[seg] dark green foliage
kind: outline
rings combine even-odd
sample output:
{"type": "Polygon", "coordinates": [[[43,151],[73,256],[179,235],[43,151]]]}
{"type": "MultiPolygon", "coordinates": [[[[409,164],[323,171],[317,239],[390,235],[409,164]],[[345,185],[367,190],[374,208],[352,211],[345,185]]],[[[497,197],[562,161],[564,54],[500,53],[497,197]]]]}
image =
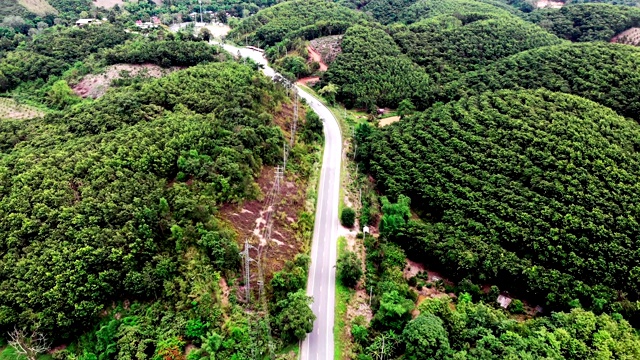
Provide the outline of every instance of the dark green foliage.
{"type": "Polygon", "coordinates": [[[581,4],[565,6],[559,9],[543,9],[534,11],[527,16],[528,20],[533,22],[562,38],[573,41],[583,42],[599,40],[608,42],[615,35],[632,27],[640,26],[640,9],[636,7],[629,7],[604,4],[581,4]]]}
{"type": "Polygon", "coordinates": [[[521,314],[525,312],[524,305],[521,300],[517,299],[514,299],[509,305],[509,311],[514,314],[521,314]]]}
{"type": "Polygon", "coordinates": [[[259,12],[255,15],[244,20],[228,34],[228,38],[237,40],[246,36],[251,44],[262,47],[275,44],[285,39],[303,38],[311,39],[323,36],[341,34],[350,26],[365,18],[362,14],[338,4],[322,0],[297,0],[284,2],[259,12]]]}
{"type": "Polygon", "coordinates": [[[309,305],[313,299],[306,295],[305,291],[302,289],[295,292],[288,293],[287,298],[277,302],[276,306],[277,310],[274,316],[274,321],[278,332],[285,343],[291,343],[303,340],[307,334],[311,332],[313,328],[313,323],[316,318],[309,305]]]}
{"type": "Polygon", "coordinates": [[[383,24],[390,24],[398,21],[400,13],[405,9],[414,4],[417,0],[371,0],[362,7],[361,10],[371,14],[375,20],[383,24]]]}
{"type": "Polygon", "coordinates": [[[341,221],[341,222],[344,227],[350,228],[354,226],[356,214],[354,210],[352,208],[346,207],[342,210],[340,217],[341,221]]]}
{"type": "Polygon", "coordinates": [[[129,33],[125,32],[124,29],[108,24],[104,24],[100,26],[74,27],[54,27],[47,29],[41,34],[34,37],[33,41],[28,45],[28,49],[37,53],[65,62],[69,65],[103,49],[107,49],[123,43],[133,36],[129,33]]]}
{"type": "Polygon", "coordinates": [[[635,122],[621,117],[605,107],[575,96],[541,91],[503,91],[485,94],[444,105],[439,104],[421,114],[389,126],[369,137],[370,157],[365,162],[379,188],[394,198],[404,193],[411,198],[413,207],[429,224],[411,222],[387,236],[402,245],[409,255],[446,271],[451,278],[460,279],[469,276],[475,282],[489,282],[522,294],[533,303],[566,310],[570,301],[577,298],[585,307],[600,311],[625,311],[629,316],[635,312],[634,301],[640,298],[636,284],[640,271],[640,260],[633,245],[640,234],[640,227],[635,220],[640,168],[640,126],[635,122]]]}
{"type": "Polygon", "coordinates": [[[34,326],[33,320],[36,315],[40,330],[60,339],[85,329],[114,298],[145,299],[172,298],[179,288],[175,283],[176,265],[185,249],[208,260],[205,275],[217,271],[235,271],[238,265],[238,250],[233,232],[214,217],[218,205],[256,196],[252,180],[263,164],[271,164],[281,156],[282,131],[260,114],[271,113],[287,96],[268,79],[247,67],[232,62],[191,68],[142,85],[114,90],[98,100],[73,107],[62,116],[51,116],[39,125],[39,131],[6,152],[0,163],[0,228],[3,295],[0,300],[0,327],[5,330],[15,325],[34,326]],[[179,171],[185,173],[185,183],[175,180],[179,171]]]}
{"type": "Polygon", "coordinates": [[[342,102],[348,107],[362,107],[366,108],[387,106],[396,107],[403,99],[410,99],[416,106],[424,108],[430,102],[428,97],[430,81],[428,76],[406,56],[401,54],[400,50],[391,37],[380,27],[355,25],[348,30],[341,45],[342,50],[323,77],[323,83],[332,83],[338,86],[336,99],[342,102]]]}
{"type": "Polygon", "coordinates": [[[156,64],[164,67],[175,66],[192,66],[201,63],[220,61],[225,59],[226,55],[222,53],[220,48],[216,46],[211,46],[204,42],[171,40],[157,41],[136,40],[105,51],[103,56],[108,64],[127,63],[137,64],[150,63],[156,64]]]}
{"type": "Polygon", "coordinates": [[[508,16],[517,12],[517,10],[503,2],[491,0],[420,0],[410,6],[403,9],[398,16],[398,20],[407,24],[434,17],[441,15],[464,15],[477,14],[495,16],[508,16]]]}
{"type": "Polygon", "coordinates": [[[289,293],[291,293],[305,289],[308,275],[308,270],[310,259],[307,255],[297,255],[293,262],[287,262],[284,269],[278,272],[274,273],[270,283],[275,301],[286,299],[289,293]]]}
{"type": "Polygon", "coordinates": [[[440,17],[417,23],[407,27],[395,28],[392,36],[401,48],[403,53],[407,54],[415,63],[426,69],[427,73],[446,78],[455,77],[458,72],[472,71],[492,62],[523,51],[544,46],[560,44],[561,40],[537,26],[526,22],[513,16],[494,18],[487,18],[483,16],[460,16],[440,17]]]}
{"type": "Polygon", "coordinates": [[[319,116],[314,112],[312,110],[308,110],[305,117],[306,119],[304,124],[302,128],[302,136],[304,141],[310,143],[317,141],[321,141],[323,138],[323,123],[319,116]]]}
{"type": "Polygon", "coordinates": [[[566,44],[529,50],[498,61],[478,71],[465,74],[459,80],[446,84],[440,99],[445,100],[452,99],[471,94],[478,94],[488,90],[509,89],[536,89],[544,87],[550,90],[574,94],[592,100],[609,107],[622,115],[637,118],[640,114],[640,49],[624,45],[601,43],[588,43],[574,44],[566,44]]]}
{"type": "Polygon", "coordinates": [[[362,276],[362,264],[358,256],[355,252],[345,251],[337,260],[337,276],[346,287],[354,288],[362,276]]]}
{"type": "Polygon", "coordinates": [[[0,91],[4,91],[12,89],[22,82],[26,81],[35,80],[41,78],[46,79],[48,76],[61,74],[68,67],[65,62],[32,52],[20,50],[16,50],[8,53],[0,60],[0,91]]]}
{"type": "Polygon", "coordinates": [[[402,332],[402,337],[406,347],[405,355],[407,359],[415,360],[442,359],[446,358],[450,350],[448,336],[446,331],[443,326],[443,321],[434,315],[429,313],[424,313],[409,322],[402,332]]]}

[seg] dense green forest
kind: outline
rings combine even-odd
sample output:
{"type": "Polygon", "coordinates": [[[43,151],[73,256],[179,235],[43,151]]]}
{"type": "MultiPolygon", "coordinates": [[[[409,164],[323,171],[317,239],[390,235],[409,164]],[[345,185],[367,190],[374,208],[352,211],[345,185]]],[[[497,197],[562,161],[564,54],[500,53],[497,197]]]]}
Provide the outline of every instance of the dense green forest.
{"type": "Polygon", "coordinates": [[[460,79],[444,85],[436,91],[441,92],[436,98],[442,101],[472,94],[478,94],[488,90],[509,89],[537,89],[542,87],[555,91],[575,94],[610,107],[622,115],[638,119],[640,112],[640,49],[632,46],[602,43],[571,43],[529,50],[495,62],[480,70],[464,74],[460,79]]]}
{"type": "Polygon", "coordinates": [[[229,33],[228,38],[238,41],[246,39],[250,44],[262,47],[275,44],[285,39],[292,40],[299,37],[309,39],[327,35],[343,34],[348,27],[366,18],[363,14],[335,3],[322,0],[295,0],[282,3],[261,11],[257,14],[242,21],[229,33]]]}
{"type": "Polygon", "coordinates": [[[0,90],[4,91],[13,89],[22,82],[40,79],[45,80],[50,77],[60,75],[73,66],[75,62],[80,61],[102,49],[106,49],[125,42],[131,35],[114,26],[105,25],[80,28],[73,28],[55,27],[46,29],[43,33],[35,36],[23,46],[23,49],[7,52],[0,60],[0,90]]]}
{"type": "Polygon", "coordinates": [[[401,53],[400,49],[382,27],[369,25],[355,25],[348,29],[341,44],[342,50],[323,77],[323,82],[335,84],[338,88],[336,99],[351,107],[395,106],[403,99],[411,99],[417,104],[423,105],[428,103],[428,95],[431,82],[427,74],[407,57],[401,53]]]}
{"type": "Polygon", "coordinates": [[[405,8],[401,8],[398,18],[399,21],[407,24],[415,22],[440,15],[462,15],[479,14],[487,16],[508,16],[511,14],[518,13],[518,10],[502,2],[494,0],[483,0],[479,1],[473,0],[419,0],[410,6],[405,8]]]}
{"type": "MultiPolygon", "coordinates": [[[[235,303],[223,308],[218,283],[221,275],[233,275],[240,265],[235,230],[217,216],[218,208],[225,203],[235,203],[261,196],[253,181],[263,165],[272,165],[281,159],[284,134],[271,120],[282,104],[289,101],[284,90],[248,66],[225,62],[189,68],[160,79],[112,90],[96,101],[86,101],[63,112],[20,124],[13,122],[2,124],[3,154],[1,161],[0,232],[4,233],[2,247],[2,300],[0,304],[0,327],[5,331],[17,324],[43,332],[58,341],[80,335],[102,319],[100,324],[63,353],[82,355],[82,359],[102,358],[106,359],[163,356],[167,351],[182,352],[187,341],[203,348],[199,356],[250,358],[252,351],[267,352],[266,344],[247,346],[257,335],[248,332],[247,318],[235,303]],[[135,300],[130,309],[125,303],[112,312],[112,301],[135,300]]],[[[308,298],[297,290],[304,287],[307,267],[303,259],[281,272],[302,274],[302,282],[280,287],[274,284],[273,321],[273,333],[283,345],[297,340],[299,329],[309,326],[308,298]]],[[[308,135],[305,123],[300,131],[305,139],[314,139],[317,135],[308,135]]]]}
{"type": "Polygon", "coordinates": [[[438,104],[424,112],[379,131],[372,131],[366,124],[357,129],[358,155],[375,180],[378,187],[394,199],[406,194],[425,223],[411,222],[406,226],[382,222],[389,238],[403,246],[411,256],[458,279],[466,278],[483,283],[488,282],[522,295],[534,303],[544,304],[557,311],[580,305],[598,312],[609,311],[622,312],[636,323],[640,320],[635,303],[640,297],[636,284],[640,266],[635,243],[640,229],[636,221],[640,127],[636,122],[623,118],[607,108],[576,96],[546,91],[505,91],[462,99],[445,105],[438,104]]]}
{"type": "Polygon", "coordinates": [[[582,42],[599,40],[608,42],[617,34],[632,27],[640,26],[640,8],[634,7],[618,6],[606,4],[577,4],[563,7],[559,9],[541,9],[528,14],[527,19],[537,24],[560,37],[569,40],[582,42]]]}
{"type": "Polygon", "coordinates": [[[502,58],[530,49],[562,43],[560,39],[537,26],[514,17],[487,18],[476,15],[460,16],[440,16],[413,24],[407,27],[399,26],[391,28],[391,35],[403,52],[417,64],[424,68],[430,75],[438,74],[446,78],[461,72],[476,70],[482,66],[502,58]]]}
{"type": "MultiPolygon", "coordinates": [[[[487,292],[465,279],[454,286],[428,277],[425,270],[408,279],[402,276],[402,271],[406,266],[405,252],[395,244],[387,241],[386,237],[400,230],[411,216],[407,201],[401,200],[396,204],[390,203],[383,198],[381,228],[383,235],[379,238],[368,236],[363,240],[366,250],[366,287],[372,289],[372,317],[370,321],[364,315],[356,316],[350,324],[349,335],[351,342],[350,357],[362,360],[371,360],[383,357],[391,359],[566,359],[634,359],[640,356],[640,339],[629,323],[618,314],[598,314],[578,308],[565,312],[555,312],[551,316],[532,318],[524,313],[523,302],[514,298],[507,311],[500,308],[495,299],[500,290],[494,285],[487,292]],[[424,297],[425,289],[434,295],[424,297]],[[452,291],[456,296],[450,297],[452,291]]],[[[339,259],[338,264],[339,281],[348,286],[344,281],[345,267],[339,259]]],[[[354,253],[348,252],[340,260],[358,256],[354,253]]]]}

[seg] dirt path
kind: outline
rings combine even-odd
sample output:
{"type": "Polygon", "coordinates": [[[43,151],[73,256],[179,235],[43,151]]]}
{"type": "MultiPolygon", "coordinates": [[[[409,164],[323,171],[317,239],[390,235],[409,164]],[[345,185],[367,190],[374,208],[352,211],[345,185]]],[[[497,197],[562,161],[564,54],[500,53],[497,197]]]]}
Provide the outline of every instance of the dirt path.
{"type": "Polygon", "coordinates": [[[307,85],[307,83],[312,82],[314,83],[319,81],[320,80],[319,77],[315,76],[317,77],[307,77],[299,79],[296,83],[298,84],[307,85]]]}
{"type": "Polygon", "coordinates": [[[329,68],[328,67],[322,60],[322,58],[320,54],[312,47],[307,45],[307,49],[309,54],[309,58],[314,61],[318,62],[320,65],[319,71],[325,71],[329,68]]]}

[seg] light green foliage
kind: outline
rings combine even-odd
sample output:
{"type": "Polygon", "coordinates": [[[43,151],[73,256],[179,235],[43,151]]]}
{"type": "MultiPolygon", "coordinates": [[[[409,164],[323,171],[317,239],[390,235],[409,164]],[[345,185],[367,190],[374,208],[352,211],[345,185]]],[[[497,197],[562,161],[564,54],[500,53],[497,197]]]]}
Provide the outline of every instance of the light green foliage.
{"type": "Polygon", "coordinates": [[[640,261],[632,244],[640,229],[634,219],[637,201],[640,126],[595,103],[575,96],[539,90],[488,93],[443,105],[439,104],[419,115],[386,127],[369,139],[373,154],[365,163],[381,189],[391,196],[407,195],[427,224],[410,221],[398,231],[389,232],[381,225],[381,232],[405,248],[412,257],[433,264],[454,278],[470,277],[473,281],[488,282],[521,294],[533,303],[544,304],[553,309],[567,309],[571,300],[579,299],[583,306],[597,310],[623,311],[629,316],[636,314],[635,300],[640,298],[636,283],[640,261]],[[621,300],[618,291],[622,291],[627,295],[621,300]]]}
{"type": "Polygon", "coordinates": [[[76,95],[65,80],[59,80],[54,83],[48,93],[48,97],[47,101],[50,106],[57,109],[61,109],[79,102],[80,98],[76,95]]]}
{"type": "Polygon", "coordinates": [[[424,313],[409,322],[402,332],[402,337],[406,347],[405,356],[409,359],[422,359],[426,360],[433,359],[445,359],[450,351],[449,346],[448,336],[443,326],[443,321],[439,318],[429,313],[424,313]]]}
{"type": "Polygon", "coordinates": [[[504,312],[484,305],[467,302],[458,302],[455,307],[450,306],[450,298],[426,299],[420,308],[422,314],[408,324],[403,331],[403,340],[406,346],[406,357],[418,359],[438,359],[449,358],[446,354],[455,359],[535,359],[539,358],[558,359],[634,359],[640,355],[640,340],[626,321],[614,319],[607,315],[596,316],[592,313],[577,308],[569,313],[555,313],[548,317],[520,322],[507,318],[504,312]],[[439,355],[433,355],[435,351],[440,351],[439,355]]]}
{"type": "Polygon", "coordinates": [[[342,50],[323,77],[323,85],[332,83],[338,86],[336,99],[342,102],[348,107],[363,107],[368,109],[378,107],[397,107],[402,100],[409,99],[416,105],[424,107],[429,103],[429,92],[430,78],[406,56],[401,54],[400,48],[396,45],[391,37],[380,26],[368,25],[354,25],[346,32],[341,45],[342,50]]]}
{"type": "Polygon", "coordinates": [[[381,329],[389,329],[397,332],[402,331],[405,325],[411,318],[411,312],[414,307],[413,301],[405,298],[398,293],[399,292],[394,290],[383,294],[380,303],[380,307],[374,317],[372,325],[381,329]]]}
{"type": "Polygon", "coordinates": [[[581,42],[594,41],[609,41],[615,35],[632,27],[640,26],[640,9],[636,7],[619,6],[607,4],[597,4],[573,4],[557,9],[540,9],[528,14],[526,18],[552,33],[568,40],[581,42]]]}
{"type": "Polygon", "coordinates": [[[354,226],[356,214],[354,210],[352,208],[348,207],[344,207],[341,212],[340,217],[341,223],[344,227],[351,228],[354,226]]]}
{"type": "Polygon", "coordinates": [[[293,39],[298,38],[311,39],[323,36],[341,34],[350,26],[366,17],[362,14],[333,2],[329,2],[322,0],[295,0],[281,3],[259,12],[254,16],[245,19],[229,33],[228,38],[237,39],[248,37],[250,43],[262,47],[275,44],[285,39],[293,39]]]}
{"type": "Polygon", "coordinates": [[[394,234],[399,228],[405,225],[410,216],[410,198],[401,194],[396,203],[392,203],[385,197],[381,197],[382,211],[383,215],[379,227],[380,233],[386,236],[394,234]]]}
{"type": "Polygon", "coordinates": [[[636,118],[640,117],[640,49],[624,45],[600,43],[565,44],[529,50],[497,61],[477,71],[465,74],[459,80],[446,84],[440,99],[447,100],[471,94],[478,94],[488,90],[509,89],[537,89],[542,88],[578,95],[612,108],[622,115],[636,118]]]}
{"type": "Polygon", "coordinates": [[[354,288],[357,283],[363,275],[362,269],[362,265],[361,261],[356,253],[350,251],[346,251],[342,254],[341,254],[337,261],[337,276],[344,285],[348,287],[354,288]]]}

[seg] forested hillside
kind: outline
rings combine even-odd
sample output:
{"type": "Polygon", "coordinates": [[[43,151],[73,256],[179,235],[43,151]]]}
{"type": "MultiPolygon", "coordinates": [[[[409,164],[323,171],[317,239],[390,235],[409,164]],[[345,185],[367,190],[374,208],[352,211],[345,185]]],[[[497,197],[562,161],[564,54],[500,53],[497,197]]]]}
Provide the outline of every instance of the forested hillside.
{"type": "Polygon", "coordinates": [[[341,34],[345,32],[348,27],[366,18],[363,14],[335,3],[322,0],[296,0],[285,2],[261,11],[256,15],[244,20],[229,33],[228,38],[242,41],[246,36],[249,43],[261,47],[272,45],[285,39],[303,38],[308,40],[321,36],[341,34]]]}
{"type": "Polygon", "coordinates": [[[605,107],[575,96],[540,90],[536,91],[500,91],[463,99],[445,105],[439,104],[422,113],[371,134],[365,124],[356,131],[360,159],[376,181],[378,188],[395,199],[403,194],[410,197],[412,207],[424,219],[424,223],[412,221],[394,231],[392,223],[385,223],[386,235],[405,248],[410,256],[457,279],[468,278],[475,282],[495,284],[525,297],[534,303],[546,304],[553,311],[580,305],[598,312],[622,312],[636,322],[640,320],[635,303],[640,297],[636,284],[640,268],[636,242],[640,229],[636,221],[640,155],[638,151],[640,127],[636,122],[622,117],[605,107]]]}
{"type": "Polygon", "coordinates": [[[529,50],[495,62],[480,70],[464,74],[460,79],[444,85],[442,92],[437,98],[444,101],[472,94],[478,94],[488,90],[509,89],[537,89],[542,87],[555,91],[575,94],[610,107],[622,115],[638,119],[640,112],[640,49],[632,46],[602,43],[578,43],[574,44],[565,44],[529,50]]]}
{"type": "Polygon", "coordinates": [[[440,15],[462,15],[479,14],[487,16],[507,16],[511,14],[518,13],[518,11],[506,4],[496,0],[483,0],[479,1],[473,0],[419,0],[410,6],[405,8],[401,8],[398,18],[399,21],[405,23],[412,23],[420,20],[434,17],[440,15]]]}
{"type": "Polygon", "coordinates": [[[537,26],[514,17],[487,18],[483,16],[472,15],[468,16],[441,16],[413,24],[407,27],[397,27],[391,28],[393,38],[400,47],[403,53],[407,55],[417,64],[424,68],[429,75],[438,74],[446,78],[458,73],[476,70],[482,66],[505,57],[530,49],[562,43],[560,39],[537,26]]]}
{"type": "Polygon", "coordinates": [[[602,4],[577,4],[563,7],[559,9],[541,9],[528,14],[527,19],[537,24],[560,37],[568,40],[581,42],[592,41],[609,41],[617,34],[632,27],[640,26],[640,8],[602,4]]]}
{"type": "MultiPolygon", "coordinates": [[[[254,351],[267,352],[266,346],[247,346],[257,334],[247,332],[248,320],[236,303],[223,305],[219,283],[222,275],[232,282],[240,261],[235,229],[218,216],[219,208],[225,203],[236,203],[262,196],[254,181],[263,167],[281,161],[284,133],[272,120],[288,100],[285,90],[247,66],[226,62],[189,68],[157,80],[109,91],[101,98],[31,122],[2,127],[5,153],[1,160],[0,231],[3,235],[0,328],[5,332],[14,327],[37,329],[55,341],[72,340],[102,320],[95,330],[57,356],[84,355],[88,358],[122,359],[147,354],[144,358],[183,352],[187,340],[200,348],[195,354],[245,359],[254,351]],[[111,303],[126,300],[125,307],[114,311],[128,313],[124,320],[111,310],[111,303]],[[225,343],[212,348],[205,344],[219,340],[225,343]]],[[[299,289],[291,283],[275,297],[272,312],[286,314],[294,311],[303,325],[310,313],[306,296],[293,294],[299,289]]],[[[276,315],[272,326],[279,345],[297,340],[287,326],[293,324],[276,315]]],[[[302,139],[314,139],[318,130],[301,124],[302,139]]],[[[302,258],[302,275],[307,277],[302,258]]]]}
{"type": "Polygon", "coordinates": [[[332,83],[338,86],[337,99],[350,107],[361,107],[370,108],[376,106],[395,106],[402,100],[408,98],[419,104],[428,104],[429,87],[431,82],[427,74],[402,53],[391,37],[380,26],[364,25],[355,25],[346,32],[341,45],[342,51],[322,78],[325,83],[332,83]]]}

